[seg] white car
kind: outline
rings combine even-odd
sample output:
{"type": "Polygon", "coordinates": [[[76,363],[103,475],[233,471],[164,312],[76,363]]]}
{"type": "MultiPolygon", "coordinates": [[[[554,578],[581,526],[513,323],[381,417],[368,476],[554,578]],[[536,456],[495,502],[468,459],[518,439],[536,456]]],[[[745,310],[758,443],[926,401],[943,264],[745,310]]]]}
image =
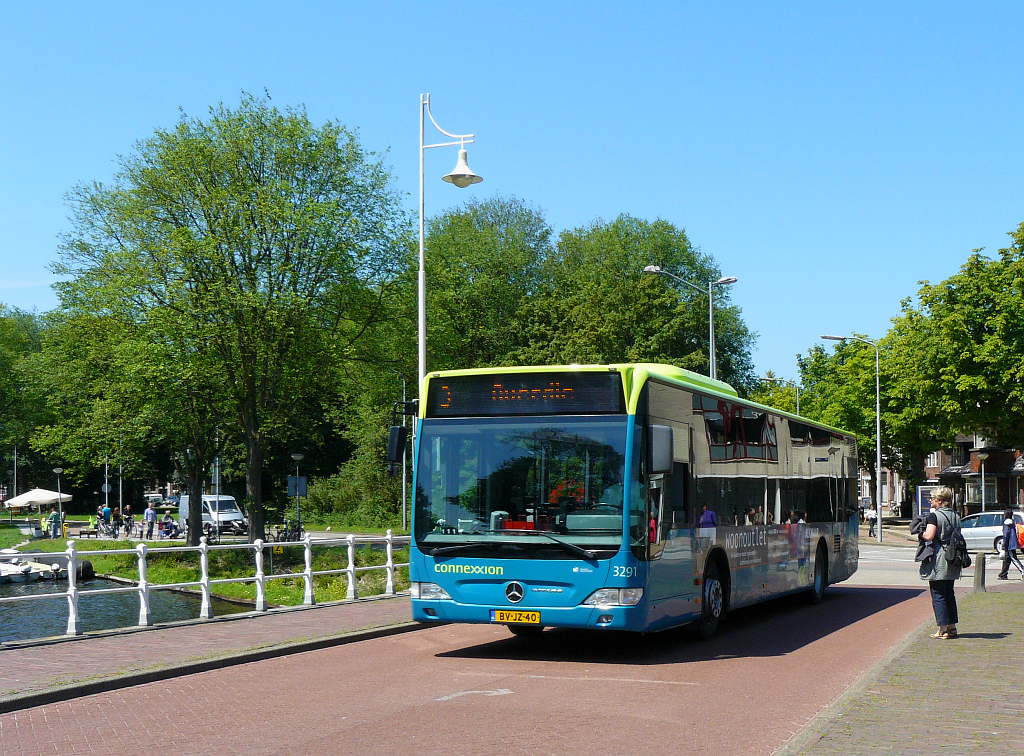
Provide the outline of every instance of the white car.
{"type": "MultiPolygon", "coordinates": [[[[962,519],[961,528],[968,549],[984,551],[991,549],[1000,552],[1002,544],[1003,511],[997,512],[985,512],[967,516],[962,519]]],[[[1014,512],[1014,519],[1017,524],[1024,525],[1024,516],[1019,512],[1014,512]]]]}

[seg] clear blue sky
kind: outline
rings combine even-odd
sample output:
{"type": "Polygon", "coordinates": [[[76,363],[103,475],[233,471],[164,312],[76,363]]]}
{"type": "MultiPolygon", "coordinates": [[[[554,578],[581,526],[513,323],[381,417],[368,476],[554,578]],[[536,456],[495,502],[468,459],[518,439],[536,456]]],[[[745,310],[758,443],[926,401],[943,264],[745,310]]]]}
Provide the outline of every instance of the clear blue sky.
{"type": "Polygon", "coordinates": [[[881,335],[920,279],[937,281],[953,273],[976,246],[995,252],[1024,218],[1020,109],[1024,71],[1020,51],[1024,5],[1005,3],[444,3],[11,3],[0,7],[0,299],[24,309],[50,310],[56,303],[47,266],[54,260],[58,233],[67,228],[63,194],[76,183],[108,180],[116,155],[131,152],[134,142],[176,122],[179,107],[192,116],[266,88],[278,106],[305,104],[315,122],[336,119],[359,130],[368,149],[389,151],[388,160],[413,211],[417,189],[418,95],[429,91],[441,127],[478,134],[469,163],[486,181],[467,191],[438,181],[455,165],[453,149],[427,152],[427,211],[430,215],[473,196],[516,195],[540,207],[557,231],[623,213],[670,220],[739,280],[731,293],[758,337],[756,368],[795,378],[795,353],[806,351],[823,332],[881,335]]]}

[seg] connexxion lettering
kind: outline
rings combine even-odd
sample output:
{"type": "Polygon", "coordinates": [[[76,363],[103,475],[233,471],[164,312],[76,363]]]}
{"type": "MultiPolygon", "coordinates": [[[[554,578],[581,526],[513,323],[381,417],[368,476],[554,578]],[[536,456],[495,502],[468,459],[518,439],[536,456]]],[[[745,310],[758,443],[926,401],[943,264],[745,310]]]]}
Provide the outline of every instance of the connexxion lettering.
{"type": "Polygon", "coordinates": [[[481,565],[449,564],[434,564],[434,572],[447,573],[479,574],[496,575],[503,575],[503,567],[499,566],[481,565]]]}

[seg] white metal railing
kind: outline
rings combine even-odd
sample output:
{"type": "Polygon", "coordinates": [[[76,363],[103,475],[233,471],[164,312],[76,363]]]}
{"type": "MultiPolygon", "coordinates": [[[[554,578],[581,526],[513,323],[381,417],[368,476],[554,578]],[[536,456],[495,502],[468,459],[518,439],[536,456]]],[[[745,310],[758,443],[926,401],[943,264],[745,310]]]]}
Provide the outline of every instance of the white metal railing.
{"type": "MultiPolygon", "coordinates": [[[[200,619],[211,619],[211,585],[232,583],[256,583],[256,611],[267,611],[266,584],[269,580],[300,578],[304,580],[304,605],[315,605],[314,577],[325,575],[347,575],[346,600],[357,600],[356,573],[382,569],[386,571],[385,594],[396,595],[395,570],[410,563],[395,563],[393,549],[395,544],[405,545],[410,542],[409,536],[394,536],[389,528],[384,537],[347,535],[339,538],[312,540],[308,533],[303,541],[287,542],[264,542],[259,539],[252,543],[209,545],[204,535],[198,547],[183,546],[154,549],[153,553],[161,555],[171,553],[198,553],[200,560],[200,577],[198,581],[163,584],[150,583],[147,577],[148,546],[142,542],[133,549],[78,551],[73,540],[67,540],[67,549],[63,554],[67,559],[67,591],[60,592],[0,598],[0,604],[43,599],[66,598],[68,603],[68,619],[66,635],[76,636],[82,633],[78,602],[80,596],[126,593],[137,593],[140,601],[138,626],[152,626],[149,605],[150,592],[155,590],[178,589],[198,587],[201,595],[200,619]],[[138,584],[134,586],[85,590],[77,589],[77,566],[80,560],[89,556],[135,555],[138,561],[138,584]],[[209,573],[209,551],[240,549],[255,552],[255,575],[212,579],[209,573]],[[300,573],[265,574],[263,549],[276,546],[300,546],[304,548],[304,570],[300,573]],[[346,546],[347,551],[347,567],[340,569],[312,570],[312,547],[346,546]],[[386,546],[386,560],[385,564],[357,567],[355,563],[356,544],[381,544],[386,546]]],[[[43,558],[51,554],[33,554],[1,555],[0,560],[43,558]]]]}

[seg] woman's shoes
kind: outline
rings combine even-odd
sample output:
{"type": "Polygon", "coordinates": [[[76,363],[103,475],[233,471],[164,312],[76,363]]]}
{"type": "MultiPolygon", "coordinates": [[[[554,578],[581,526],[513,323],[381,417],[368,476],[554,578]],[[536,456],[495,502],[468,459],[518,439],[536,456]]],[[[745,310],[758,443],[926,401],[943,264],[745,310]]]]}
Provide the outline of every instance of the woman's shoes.
{"type": "Polygon", "coordinates": [[[940,630],[935,633],[931,634],[929,637],[936,639],[942,639],[946,634],[946,633],[940,630]]]}
{"type": "Polygon", "coordinates": [[[940,635],[941,639],[958,639],[958,633],[955,629],[950,631],[948,631],[941,636],[940,635]]]}

